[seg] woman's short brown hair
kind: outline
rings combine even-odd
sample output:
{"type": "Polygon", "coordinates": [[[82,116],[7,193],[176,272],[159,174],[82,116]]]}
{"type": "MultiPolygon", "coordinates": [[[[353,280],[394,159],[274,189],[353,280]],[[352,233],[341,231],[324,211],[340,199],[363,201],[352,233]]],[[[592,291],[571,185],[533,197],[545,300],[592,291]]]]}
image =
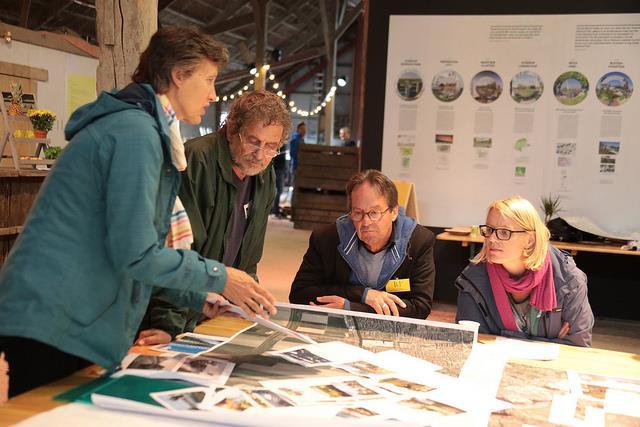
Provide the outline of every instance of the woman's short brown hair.
{"type": "Polygon", "coordinates": [[[243,127],[251,123],[260,122],[265,126],[274,125],[281,125],[284,129],[280,143],[281,146],[288,139],[291,126],[291,120],[289,112],[282,99],[274,93],[262,90],[246,92],[234,101],[231,106],[225,122],[228,130],[234,135],[238,134],[243,127]]]}
{"type": "Polygon", "coordinates": [[[394,182],[381,172],[377,170],[366,170],[356,174],[351,177],[346,185],[346,191],[348,199],[348,206],[351,210],[351,194],[355,187],[364,183],[367,182],[381,194],[386,199],[389,209],[392,209],[398,206],[398,193],[394,182]]]}
{"type": "Polygon", "coordinates": [[[133,81],[139,83],[149,83],[157,93],[166,93],[172,81],[171,73],[174,68],[181,68],[187,77],[192,73],[197,65],[203,60],[209,60],[221,68],[225,67],[229,59],[228,50],[220,43],[216,41],[210,36],[195,28],[181,27],[166,27],[159,30],[152,36],[148,46],[142,53],[136,70],[132,76],[133,81]]]}

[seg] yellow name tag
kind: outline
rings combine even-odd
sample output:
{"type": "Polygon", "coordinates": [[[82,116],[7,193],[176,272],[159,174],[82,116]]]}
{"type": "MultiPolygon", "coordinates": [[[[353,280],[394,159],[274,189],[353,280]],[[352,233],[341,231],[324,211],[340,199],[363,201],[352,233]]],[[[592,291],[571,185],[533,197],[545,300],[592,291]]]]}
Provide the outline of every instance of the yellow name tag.
{"type": "Polygon", "coordinates": [[[410,279],[395,279],[393,280],[389,280],[386,286],[386,292],[410,292],[410,279]]]}

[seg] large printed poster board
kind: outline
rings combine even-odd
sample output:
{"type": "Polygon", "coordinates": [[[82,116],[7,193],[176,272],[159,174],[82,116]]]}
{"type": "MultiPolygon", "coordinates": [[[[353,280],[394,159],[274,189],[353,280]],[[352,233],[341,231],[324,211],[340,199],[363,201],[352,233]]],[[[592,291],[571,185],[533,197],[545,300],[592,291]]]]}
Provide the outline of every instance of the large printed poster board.
{"type": "Polygon", "coordinates": [[[393,178],[415,182],[422,223],[442,227],[484,223],[487,205],[494,199],[519,194],[539,208],[541,195],[560,196],[564,215],[587,217],[607,231],[619,233],[640,232],[640,43],[640,14],[595,14],[591,15],[390,16],[384,125],[382,170],[393,178]]]}

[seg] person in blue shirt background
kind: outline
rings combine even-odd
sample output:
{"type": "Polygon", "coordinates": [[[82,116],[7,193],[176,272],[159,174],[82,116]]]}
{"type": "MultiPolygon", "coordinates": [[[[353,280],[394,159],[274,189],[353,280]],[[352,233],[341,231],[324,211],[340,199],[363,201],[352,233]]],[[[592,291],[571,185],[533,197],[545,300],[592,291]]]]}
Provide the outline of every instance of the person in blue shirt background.
{"type": "Polygon", "coordinates": [[[295,178],[295,173],[297,166],[297,157],[299,145],[305,143],[304,138],[306,131],[306,125],[303,121],[297,125],[296,132],[293,133],[291,138],[289,142],[290,164],[290,175],[292,183],[295,178]]]}

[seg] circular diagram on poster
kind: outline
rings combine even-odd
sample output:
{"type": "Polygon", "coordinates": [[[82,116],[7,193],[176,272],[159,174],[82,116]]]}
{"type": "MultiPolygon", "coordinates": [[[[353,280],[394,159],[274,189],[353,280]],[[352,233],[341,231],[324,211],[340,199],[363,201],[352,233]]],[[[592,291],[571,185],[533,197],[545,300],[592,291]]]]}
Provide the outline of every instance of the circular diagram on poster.
{"type": "Polygon", "coordinates": [[[544,85],[541,78],[537,73],[530,71],[521,71],[513,77],[510,83],[510,94],[513,100],[517,102],[517,103],[526,104],[532,103],[538,100],[541,96],[544,89],[544,85]]]}
{"type": "Polygon", "coordinates": [[[456,70],[443,70],[435,75],[432,81],[431,88],[433,95],[439,100],[445,102],[451,102],[457,99],[462,94],[464,85],[461,75],[456,70]]]}
{"type": "Polygon", "coordinates": [[[471,82],[470,91],[471,89],[471,94],[476,101],[486,104],[491,103],[498,99],[502,92],[503,88],[503,83],[501,77],[496,73],[492,71],[481,71],[474,76],[471,82]]]}
{"type": "Polygon", "coordinates": [[[422,77],[416,70],[408,70],[401,73],[396,83],[396,90],[399,97],[406,101],[411,101],[420,97],[424,88],[422,77]]]}
{"type": "Polygon", "coordinates": [[[602,103],[608,106],[619,106],[626,102],[631,96],[633,92],[633,83],[629,77],[624,73],[616,71],[614,72],[609,72],[599,79],[596,85],[596,96],[602,103]]]}
{"type": "Polygon", "coordinates": [[[588,79],[581,73],[577,71],[570,71],[562,74],[555,80],[553,88],[554,94],[560,103],[568,106],[577,105],[585,99],[588,93],[589,85],[588,79]]]}

